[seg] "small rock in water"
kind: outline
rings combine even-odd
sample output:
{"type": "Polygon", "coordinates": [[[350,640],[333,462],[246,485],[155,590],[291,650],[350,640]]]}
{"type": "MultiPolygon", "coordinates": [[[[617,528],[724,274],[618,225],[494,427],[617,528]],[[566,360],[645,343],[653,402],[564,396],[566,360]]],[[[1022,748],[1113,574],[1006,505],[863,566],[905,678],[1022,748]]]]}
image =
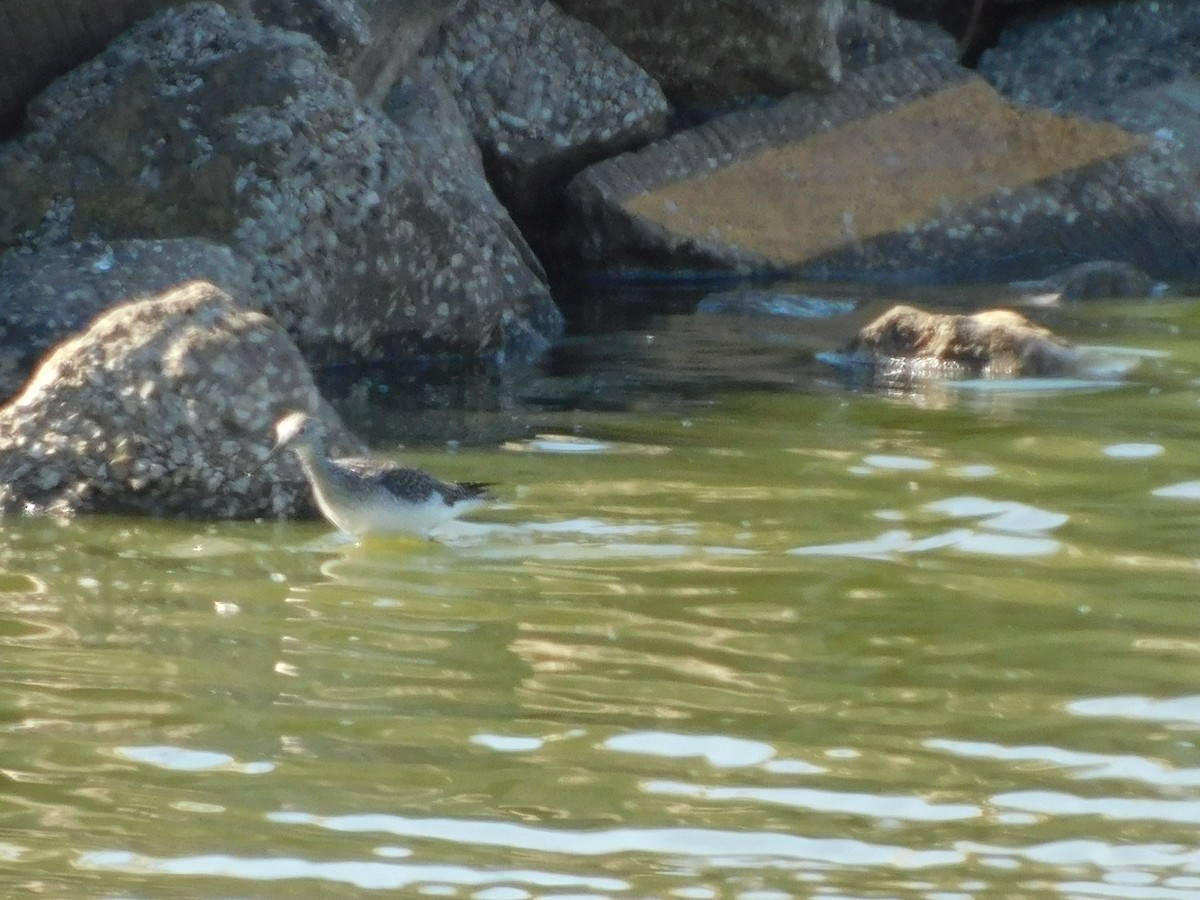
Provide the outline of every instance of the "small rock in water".
{"type": "Polygon", "coordinates": [[[1073,266],[1041,280],[1013,282],[1013,287],[1029,295],[1036,305],[1048,305],[1056,302],[1130,297],[1160,297],[1167,291],[1167,285],[1156,281],[1140,269],[1126,262],[1098,260],[1073,266]]]}
{"type": "Polygon", "coordinates": [[[737,290],[712,294],[702,299],[696,308],[696,312],[702,314],[736,315],[749,317],[778,316],[797,318],[824,318],[847,314],[854,311],[856,305],[853,300],[833,299],[762,289],[737,290]]]}

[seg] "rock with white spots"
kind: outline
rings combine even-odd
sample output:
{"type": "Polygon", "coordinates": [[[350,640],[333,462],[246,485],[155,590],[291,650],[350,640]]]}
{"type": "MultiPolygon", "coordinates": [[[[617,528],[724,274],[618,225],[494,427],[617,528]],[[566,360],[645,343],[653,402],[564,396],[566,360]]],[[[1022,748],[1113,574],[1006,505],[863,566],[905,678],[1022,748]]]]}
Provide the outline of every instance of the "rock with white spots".
{"type": "Polygon", "coordinates": [[[0,402],[16,393],[45,352],[55,344],[87,325],[95,316],[118,303],[156,294],[183,283],[199,279],[211,282],[242,302],[253,298],[248,265],[225,246],[201,239],[91,241],[56,244],[37,251],[16,250],[0,257],[0,402]]]}
{"type": "Polygon", "coordinates": [[[407,134],[378,110],[364,105],[312,38],[231,15],[215,3],[195,3],[165,11],[135,26],[93,59],[52,84],[29,107],[28,126],[21,140],[0,150],[0,246],[44,246],[70,239],[195,236],[227,244],[247,262],[261,304],[290,332],[312,362],[378,359],[418,353],[503,354],[551,339],[561,326],[544,283],[513,240],[511,223],[498,205],[464,223],[457,212],[473,198],[461,196],[462,182],[439,177],[446,165],[421,135],[407,134]]]}
{"type": "Polygon", "coordinates": [[[283,330],[265,315],[243,308],[210,283],[194,282],[152,298],[119,305],[97,318],[85,331],[59,345],[46,357],[21,393],[0,410],[0,508],[7,512],[122,512],[214,519],[310,515],[314,512],[308,485],[290,455],[272,456],[274,422],[289,410],[304,410],[325,420],[335,453],[361,453],[362,449],[321,397],[297,348],[283,330]]]}
{"type": "Polygon", "coordinates": [[[555,206],[569,178],[590,163],[644,143],[663,132],[669,107],[658,84],[594,28],[567,16],[547,0],[462,0],[441,24],[423,51],[455,96],[481,149],[499,195],[522,222],[555,206]]]}

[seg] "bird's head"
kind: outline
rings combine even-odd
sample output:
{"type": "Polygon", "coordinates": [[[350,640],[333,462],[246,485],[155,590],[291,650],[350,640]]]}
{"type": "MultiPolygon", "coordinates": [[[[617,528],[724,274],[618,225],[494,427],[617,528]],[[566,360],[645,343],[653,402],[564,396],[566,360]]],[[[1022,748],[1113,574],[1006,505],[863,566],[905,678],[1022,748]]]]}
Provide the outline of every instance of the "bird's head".
{"type": "Polygon", "coordinates": [[[275,426],[276,443],[272,453],[277,454],[286,449],[319,444],[321,437],[320,422],[304,412],[295,411],[288,414],[279,419],[275,426]]]}

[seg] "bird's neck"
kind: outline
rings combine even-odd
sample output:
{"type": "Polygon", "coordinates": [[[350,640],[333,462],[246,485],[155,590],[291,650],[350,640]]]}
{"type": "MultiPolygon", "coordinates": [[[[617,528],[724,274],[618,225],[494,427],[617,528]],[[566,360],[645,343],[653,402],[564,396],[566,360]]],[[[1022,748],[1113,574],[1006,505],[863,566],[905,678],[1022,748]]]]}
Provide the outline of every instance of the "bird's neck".
{"type": "Polygon", "coordinates": [[[323,446],[315,442],[299,444],[294,447],[294,451],[302,467],[310,474],[323,468],[328,462],[323,446]]]}

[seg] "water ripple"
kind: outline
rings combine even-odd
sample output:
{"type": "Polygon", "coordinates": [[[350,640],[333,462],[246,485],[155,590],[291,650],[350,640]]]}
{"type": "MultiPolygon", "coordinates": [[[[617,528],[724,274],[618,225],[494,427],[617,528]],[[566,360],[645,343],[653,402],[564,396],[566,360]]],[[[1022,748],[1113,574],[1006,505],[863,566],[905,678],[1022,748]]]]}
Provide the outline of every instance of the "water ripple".
{"type": "Polygon", "coordinates": [[[965,858],[955,850],[917,850],[898,846],[880,845],[852,839],[816,838],[757,830],[737,831],[702,828],[624,828],[593,830],[568,830],[492,821],[445,818],[417,818],[386,814],[360,814],[328,816],[282,811],[268,814],[267,819],[276,823],[313,825],[338,832],[375,832],[407,837],[579,856],[595,856],[619,853],[654,853],[681,858],[700,858],[732,865],[757,865],[769,860],[815,861],[833,865],[880,866],[908,869],[959,864],[965,858]]]}
{"type": "Polygon", "coordinates": [[[586,888],[594,890],[626,890],[629,884],[617,879],[600,877],[581,877],[523,869],[485,871],[457,865],[427,865],[356,861],[318,862],[292,857],[262,858],[208,855],[162,858],[115,850],[85,852],[75,862],[81,869],[122,872],[130,874],[223,877],[257,881],[273,881],[293,879],[316,879],[368,889],[397,889],[419,884],[484,885],[502,883],[526,884],[531,886],[586,888]]]}

